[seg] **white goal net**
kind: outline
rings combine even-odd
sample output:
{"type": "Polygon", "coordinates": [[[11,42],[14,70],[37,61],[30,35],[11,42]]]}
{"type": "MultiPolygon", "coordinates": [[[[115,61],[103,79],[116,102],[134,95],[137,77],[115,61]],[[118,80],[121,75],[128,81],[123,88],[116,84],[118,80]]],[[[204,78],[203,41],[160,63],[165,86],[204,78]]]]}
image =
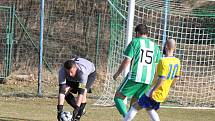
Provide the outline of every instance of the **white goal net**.
{"type": "MultiPolygon", "coordinates": [[[[191,1],[182,0],[180,1],[176,0],[169,0],[168,12],[167,27],[166,33],[168,38],[174,38],[177,42],[177,46],[176,57],[180,58],[182,66],[181,71],[181,78],[171,90],[165,105],[172,106],[195,107],[204,107],[211,108],[215,107],[215,8],[213,8],[214,2],[201,2],[197,4],[195,3],[200,1],[190,0],[191,1]]],[[[113,99],[116,88],[121,81],[122,80],[114,81],[112,77],[121,62],[125,44],[126,21],[128,8],[128,0],[109,0],[111,21],[110,25],[111,29],[110,45],[108,63],[107,74],[104,91],[100,98],[97,100],[96,104],[105,106],[113,104],[113,99]]],[[[135,5],[135,11],[134,26],[141,22],[145,22],[149,28],[150,38],[156,42],[161,46],[162,42],[164,21],[164,0],[136,0],[135,5]]]]}

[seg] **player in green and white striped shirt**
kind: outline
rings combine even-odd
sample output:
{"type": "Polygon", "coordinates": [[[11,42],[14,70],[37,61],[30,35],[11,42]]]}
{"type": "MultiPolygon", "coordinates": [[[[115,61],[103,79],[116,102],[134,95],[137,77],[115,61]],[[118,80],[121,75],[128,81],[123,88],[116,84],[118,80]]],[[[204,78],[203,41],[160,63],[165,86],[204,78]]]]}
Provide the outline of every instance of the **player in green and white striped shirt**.
{"type": "Polygon", "coordinates": [[[135,28],[136,35],[136,39],[135,37],[129,44],[124,53],[125,58],[121,64],[118,70],[114,75],[113,77],[116,81],[116,79],[123,70],[125,70],[130,64],[130,70],[129,72],[122,83],[119,87],[115,95],[114,99],[116,106],[118,110],[123,116],[123,117],[126,115],[127,111],[126,107],[123,101],[126,97],[132,97],[131,104],[134,102],[147,91],[148,91],[150,85],[154,77],[156,66],[160,58],[160,50],[157,44],[156,44],[148,38],[147,39],[148,33],[148,31],[146,25],[140,24],[135,28]]]}

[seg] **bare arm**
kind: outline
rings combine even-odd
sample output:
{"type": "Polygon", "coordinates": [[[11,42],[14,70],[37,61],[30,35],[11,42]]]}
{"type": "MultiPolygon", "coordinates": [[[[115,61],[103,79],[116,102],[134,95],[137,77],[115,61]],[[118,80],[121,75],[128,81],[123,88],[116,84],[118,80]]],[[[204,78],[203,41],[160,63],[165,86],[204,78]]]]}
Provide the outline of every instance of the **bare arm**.
{"type": "Polygon", "coordinates": [[[156,90],[162,85],[166,78],[158,78],[157,82],[153,88],[149,96],[150,97],[152,97],[153,92],[156,90]]]}
{"type": "Polygon", "coordinates": [[[125,58],[121,64],[118,70],[114,75],[113,77],[115,81],[116,79],[120,74],[121,72],[122,74],[122,71],[126,69],[126,66],[127,68],[130,64],[131,60],[129,58],[125,58]]]}

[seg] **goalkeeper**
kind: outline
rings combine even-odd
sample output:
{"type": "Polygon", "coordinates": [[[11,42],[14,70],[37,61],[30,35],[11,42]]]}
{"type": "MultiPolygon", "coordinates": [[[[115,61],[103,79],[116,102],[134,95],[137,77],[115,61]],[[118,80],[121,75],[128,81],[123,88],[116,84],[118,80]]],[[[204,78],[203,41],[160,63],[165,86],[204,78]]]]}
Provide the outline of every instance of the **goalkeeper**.
{"type": "Polygon", "coordinates": [[[158,110],[160,105],[160,103],[164,101],[168,95],[169,90],[170,88],[179,77],[180,73],[180,60],[177,58],[173,56],[176,46],[176,44],[175,40],[171,39],[169,40],[167,40],[164,50],[165,57],[164,57],[159,61],[157,71],[158,78],[155,83],[154,83],[149,91],[145,94],[132,106],[131,107],[124,119],[124,121],[131,121],[135,116],[138,110],[142,109],[146,109],[152,121],[160,121],[159,117],[156,111],[154,110],[158,110]]]}
{"type": "Polygon", "coordinates": [[[96,77],[96,73],[94,64],[91,62],[83,58],[73,58],[75,59],[68,60],[64,63],[63,67],[60,68],[59,73],[58,82],[59,80],[59,86],[58,103],[57,107],[58,115],[57,114],[58,121],[61,121],[60,116],[63,111],[63,108],[64,100],[66,100],[68,104],[74,108],[73,115],[73,120],[80,120],[81,116],[86,105],[86,96],[87,92],[91,91],[91,88],[93,84],[96,77]],[[73,95],[74,94],[78,94],[76,99],[73,95]]]}

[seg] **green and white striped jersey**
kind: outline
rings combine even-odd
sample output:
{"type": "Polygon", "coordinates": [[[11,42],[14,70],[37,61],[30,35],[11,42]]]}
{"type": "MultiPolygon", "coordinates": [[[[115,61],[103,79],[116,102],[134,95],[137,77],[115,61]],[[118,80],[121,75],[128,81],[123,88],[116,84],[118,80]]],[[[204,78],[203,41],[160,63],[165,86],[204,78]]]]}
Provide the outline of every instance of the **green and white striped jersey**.
{"type": "Polygon", "coordinates": [[[134,38],[129,44],[126,49],[124,53],[124,56],[132,60],[131,62],[130,69],[128,77],[131,81],[133,81],[147,84],[151,84],[151,83],[154,77],[156,66],[156,65],[159,61],[160,57],[160,50],[158,46],[158,45],[153,42],[148,38],[138,37],[140,38],[134,38]]]}

